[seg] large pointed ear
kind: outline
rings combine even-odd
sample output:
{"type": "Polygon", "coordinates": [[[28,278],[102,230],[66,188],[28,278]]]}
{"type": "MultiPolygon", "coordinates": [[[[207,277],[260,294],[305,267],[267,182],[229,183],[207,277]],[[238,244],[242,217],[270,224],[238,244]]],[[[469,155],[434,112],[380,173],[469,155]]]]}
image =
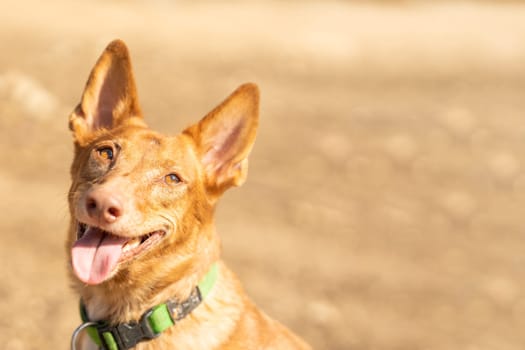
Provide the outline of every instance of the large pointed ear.
{"type": "Polygon", "coordinates": [[[192,137],[197,145],[197,150],[204,170],[207,189],[210,194],[219,195],[230,186],[240,186],[246,179],[248,164],[247,159],[255,140],[258,123],[259,105],[259,90],[255,84],[248,83],[241,86],[224,101],[201,120],[198,124],[186,129],[184,133],[192,137]]]}
{"type": "Polygon", "coordinates": [[[124,42],[120,40],[115,40],[108,45],[98,60],[91,72],[81,99],[80,103],[70,117],[70,126],[76,140],[81,143],[87,136],[100,129],[111,129],[121,124],[128,119],[134,117],[143,117],[140,109],[128,50],[124,42]]]}

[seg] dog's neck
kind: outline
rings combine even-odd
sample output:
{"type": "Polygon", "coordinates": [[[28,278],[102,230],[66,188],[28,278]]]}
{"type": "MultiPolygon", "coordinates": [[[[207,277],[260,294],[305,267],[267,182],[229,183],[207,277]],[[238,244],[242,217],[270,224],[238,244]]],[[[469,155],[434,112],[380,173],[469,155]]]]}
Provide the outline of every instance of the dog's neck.
{"type": "MultiPolygon", "coordinates": [[[[242,289],[241,284],[221,260],[216,263],[217,269],[217,278],[213,287],[202,301],[202,303],[191,312],[191,317],[187,317],[177,323],[161,336],[151,341],[147,341],[137,344],[137,349],[146,350],[152,350],[162,348],[172,348],[173,344],[177,344],[178,348],[185,349],[203,350],[214,349],[225,342],[231,335],[244,312],[244,303],[247,301],[238,294],[242,289]],[[217,325],[210,328],[210,324],[217,325]]],[[[96,313],[98,306],[109,310],[105,300],[93,299],[91,307],[96,313]]],[[[85,344],[93,345],[93,340],[85,336],[85,344]]]]}

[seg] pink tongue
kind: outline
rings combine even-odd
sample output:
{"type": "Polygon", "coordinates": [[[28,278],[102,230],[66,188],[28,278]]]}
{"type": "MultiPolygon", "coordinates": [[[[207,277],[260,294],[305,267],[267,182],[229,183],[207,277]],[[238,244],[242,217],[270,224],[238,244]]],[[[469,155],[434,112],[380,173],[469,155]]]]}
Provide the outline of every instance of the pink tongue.
{"type": "Polygon", "coordinates": [[[127,242],[129,238],[115,236],[104,233],[101,229],[89,227],[83,237],[75,242],[72,248],[72,263],[73,269],[78,278],[85,283],[93,285],[101,283],[108,278],[111,273],[116,266],[122,253],[123,245],[127,242]]]}

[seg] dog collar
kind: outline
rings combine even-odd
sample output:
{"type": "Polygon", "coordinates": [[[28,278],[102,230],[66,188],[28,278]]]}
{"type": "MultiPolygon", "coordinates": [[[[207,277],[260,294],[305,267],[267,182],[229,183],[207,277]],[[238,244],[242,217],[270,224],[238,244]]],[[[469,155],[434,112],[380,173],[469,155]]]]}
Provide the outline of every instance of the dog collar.
{"type": "Polygon", "coordinates": [[[159,336],[163,332],[184,318],[196,308],[209,293],[217,280],[218,270],[216,262],[186,300],[181,302],[176,299],[171,299],[148,310],[141,316],[140,320],[127,322],[114,325],[110,325],[105,321],[98,321],[94,322],[89,320],[84,304],[80,300],[80,312],[83,323],[73,334],[72,345],[72,349],[74,349],[74,343],[78,334],[82,329],[86,329],[90,337],[101,349],[108,350],[126,350],[134,347],[137,343],[153,339],[159,336]]]}

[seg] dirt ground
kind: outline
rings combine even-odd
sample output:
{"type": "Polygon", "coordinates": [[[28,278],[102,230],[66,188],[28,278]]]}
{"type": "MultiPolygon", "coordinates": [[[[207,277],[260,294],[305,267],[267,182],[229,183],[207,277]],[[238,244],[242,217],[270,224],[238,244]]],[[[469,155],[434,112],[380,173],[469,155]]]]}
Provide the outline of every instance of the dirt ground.
{"type": "Polygon", "coordinates": [[[73,151],[66,118],[78,100],[92,65],[107,43],[118,36],[130,46],[143,110],[152,128],[173,134],[199,118],[245,80],[259,83],[262,93],[262,119],[246,185],[225,195],[217,213],[226,262],[238,273],[256,303],[308,340],[316,349],[417,349],[516,350],[525,348],[525,19],[525,7],[518,2],[468,2],[192,1],[27,1],[0,2],[0,272],[0,348],[7,350],[40,349],[68,349],[70,333],[79,323],[77,299],[68,286],[64,245],[67,210],[68,168],[73,151]]]}

